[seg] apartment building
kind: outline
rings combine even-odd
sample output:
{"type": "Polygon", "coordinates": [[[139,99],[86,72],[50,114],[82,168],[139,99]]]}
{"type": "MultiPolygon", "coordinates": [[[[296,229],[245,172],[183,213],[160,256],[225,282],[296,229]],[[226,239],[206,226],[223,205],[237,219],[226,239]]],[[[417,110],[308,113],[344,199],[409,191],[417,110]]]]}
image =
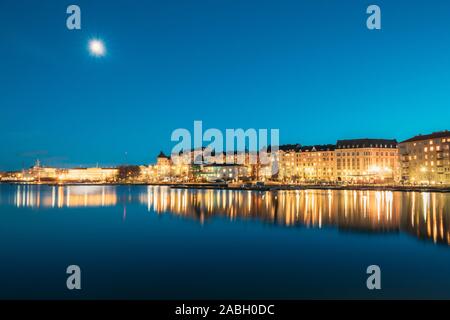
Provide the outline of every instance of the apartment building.
{"type": "Polygon", "coordinates": [[[300,160],[299,165],[300,180],[304,182],[334,182],[336,179],[336,163],[335,150],[336,146],[331,144],[325,145],[305,146],[301,148],[299,155],[300,160]]]}
{"type": "Polygon", "coordinates": [[[336,146],[335,154],[336,162],[336,175],[337,181],[341,181],[361,183],[379,183],[394,182],[399,179],[399,167],[397,143],[396,139],[353,139],[351,140],[338,140],[336,146]]]}
{"type": "Polygon", "coordinates": [[[401,179],[404,183],[419,184],[450,184],[450,133],[448,130],[425,135],[418,135],[404,141],[400,142],[399,147],[401,166],[401,179]]]}

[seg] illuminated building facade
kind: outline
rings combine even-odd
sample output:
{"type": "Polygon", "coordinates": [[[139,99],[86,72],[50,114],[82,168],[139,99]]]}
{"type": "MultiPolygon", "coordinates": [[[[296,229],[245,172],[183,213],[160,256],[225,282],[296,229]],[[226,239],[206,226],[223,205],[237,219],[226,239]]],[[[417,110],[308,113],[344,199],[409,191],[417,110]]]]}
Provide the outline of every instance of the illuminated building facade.
{"type": "Polygon", "coordinates": [[[30,182],[39,183],[72,182],[110,182],[114,181],[118,171],[116,168],[102,168],[98,167],[84,168],[75,168],[67,169],[42,166],[39,160],[37,160],[35,165],[29,169],[18,172],[12,172],[2,178],[2,181],[11,181],[30,182]]]}
{"type": "MultiPolygon", "coordinates": [[[[280,145],[277,151],[272,153],[270,147],[264,159],[262,153],[245,151],[228,153],[211,151],[209,158],[205,156],[206,149],[186,151],[168,156],[162,152],[157,156],[156,165],[140,166],[140,177],[133,177],[133,182],[167,183],[204,182],[222,179],[228,181],[260,181],[291,184],[302,183],[308,184],[343,183],[358,183],[362,184],[383,183],[399,183],[445,185],[450,184],[450,131],[443,131],[427,135],[419,135],[398,144],[395,139],[366,139],[338,140],[336,144],[305,146],[298,144],[280,145]]],[[[37,183],[54,182],[58,183],[71,182],[113,182],[117,180],[118,168],[80,168],[66,169],[43,167],[38,160],[35,165],[29,169],[20,171],[3,173],[0,181],[37,183]]]]}
{"type": "Polygon", "coordinates": [[[336,176],[338,181],[354,182],[361,183],[380,183],[393,182],[397,181],[399,177],[398,152],[396,140],[376,139],[355,139],[351,140],[338,140],[336,146],[335,154],[336,162],[336,176]]]}
{"type": "Polygon", "coordinates": [[[354,140],[339,140],[336,145],[317,145],[311,146],[289,145],[280,146],[279,155],[279,180],[283,182],[292,183],[333,183],[338,181],[353,182],[357,183],[392,182],[398,177],[398,157],[397,144],[396,140],[372,139],[356,139],[354,140]]]}
{"type": "Polygon", "coordinates": [[[90,168],[78,168],[64,169],[60,169],[58,175],[58,180],[66,182],[113,182],[119,170],[115,168],[106,168],[92,167],[90,168]]]}
{"type": "MultiPolygon", "coordinates": [[[[331,144],[323,145],[303,146],[296,144],[280,145],[276,153],[269,153],[270,158],[268,163],[263,164],[257,152],[235,152],[231,154],[219,153],[213,153],[208,159],[204,158],[202,153],[206,149],[190,151],[169,158],[162,153],[157,157],[157,176],[159,181],[180,181],[179,177],[174,180],[173,176],[184,177],[186,181],[198,182],[212,179],[220,179],[216,167],[207,165],[218,164],[240,165],[246,168],[246,175],[240,174],[236,176],[257,181],[276,181],[286,183],[334,183],[339,181],[359,183],[386,183],[398,180],[399,174],[397,140],[375,139],[356,139],[354,140],[339,140],[336,145],[331,144]],[[174,174],[174,167],[178,167],[178,173],[174,174]]],[[[234,173],[232,180],[237,179],[234,173]]]]}
{"type": "Polygon", "coordinates": [[[41,164],[39,160],[37,160],[34,166],[28,170],[23,170],[22,175],[23,179],[27,181],[33,181],[42,182],[55,180],[59,177],[58,176],[59,173],[57,168],[47,167],[41,166],[41,164]]]}
{"type": "Polygon", "coordinates": [[[399,147],[401,166],[401,178],[403,182],[414,184],[450,184],[450,131],[442,131],[426,135],[419,135],[411,138],[400,143],[399,147]]]}
{"type": "Polygon", "coordinates": [[[288,183],[313,182],[320,182],[318,181],[330,182],[335,180],[335,158],[334,154],[335,146],[331,145],[302,146],[298,144],[294,145],[283,145],[279,147],[278,155],[279,163],[279,180],[288,183]]]}
{"type": "MultiPolygon", "coordinates": [[[[278,180],[285,182],[298,182],[300,175],[299,171],[300,165],[300,157],[301,145],[297,144],[280,145],[279,147],[276,158],[278,165],[271,171],[276,171],[278,168],[278,175],[277,173],[278,180]]],[[[269,166],[274,167],[274,163],[269,166]]]]}
{"type": "Polygon", "coordinates": [[[204,179],[209,182],[213,182],[218,180],[231,181],[235,181],[242,180],[248,175],[248,171],[246,166],[237,164],[207,164],[203,165],[200,174],[204,179]]]}
{"type": "Polygon", "coordinates": [[[208,154],[206,148],[202,148],[201,150],[195,150],[185,151],[178,154],[173,154],[170,158],[170,164],[172,172],[178,172],[177,179],[171,179],[177,181],[202,181],[206,178],[211,178],[216,175],[211,171],[217,171],[220,166],[227,165],[231,168],[238,168],[238,173],[235,177],[240,176],[250,177],[253,179],[258,179],[258,172],[259,162],[258,153],[245,151],[239,152],[230,152],[232,153],[209,151],[208,154]]]}
{"type": "Polygon", "coordinates": [[[299,169],[297,175],[300,174],[300,181],[305,182],[332,182],[336,181],[336,168],[335,149],[335,145],[318,145],[314,146],[303,146],[299,155],[300,160],[299,163],[299,169]]]}
{"type": "Polygon", "coordinates": [[[157,162],[155,166],[156,175],[158,181],[170,181],[172,176],[172,162],[169,156],[166,155],[161,151],[159,155],[157,157],[157,162]]]}

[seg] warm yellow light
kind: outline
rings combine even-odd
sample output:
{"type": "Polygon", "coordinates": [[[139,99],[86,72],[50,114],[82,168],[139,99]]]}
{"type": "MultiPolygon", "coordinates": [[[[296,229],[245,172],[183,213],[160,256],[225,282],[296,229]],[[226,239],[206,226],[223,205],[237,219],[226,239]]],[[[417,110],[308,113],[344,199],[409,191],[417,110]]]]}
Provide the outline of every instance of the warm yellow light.
{"type": "Polygon", "coordinates": [[[371,173],[379,173],[381,172],[381,168],[377,166],[371,166],[368,171],[371,173]]]}

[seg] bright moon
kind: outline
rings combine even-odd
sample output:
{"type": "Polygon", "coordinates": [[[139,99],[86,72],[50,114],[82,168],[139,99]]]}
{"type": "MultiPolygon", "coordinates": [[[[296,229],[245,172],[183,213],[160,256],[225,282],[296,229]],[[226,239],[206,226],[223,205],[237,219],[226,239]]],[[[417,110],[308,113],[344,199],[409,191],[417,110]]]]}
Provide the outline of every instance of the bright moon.
{"type": "Polygon", "coordinates": [[[101,40],[94,39],[89,41],[89,50],[91,54],[92,55],[98,57],[104,56],[106,51],[104,44],[101,40]]]}

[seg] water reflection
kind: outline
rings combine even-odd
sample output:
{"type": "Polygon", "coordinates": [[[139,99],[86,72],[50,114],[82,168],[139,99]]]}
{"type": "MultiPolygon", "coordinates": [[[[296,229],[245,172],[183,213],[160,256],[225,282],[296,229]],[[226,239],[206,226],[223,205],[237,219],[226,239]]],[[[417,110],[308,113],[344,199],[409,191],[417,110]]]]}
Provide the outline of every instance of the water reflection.
{"type": "Polygon", "coordinates": [[[24,207],[38,208],[41,207],[47,208],[78,207],[115,206],[118,202],[116,190],[114,187],[102,186],[55,186],[51,187],[45,186],[23,185],[17,185],[13,197],[4,194],[0,194],[0,205],[3,203],[14,204],[17,208],[24,207]]]}
{"type": "Polygon", "coordinates": [[[85,186],[44,186],[18,185],[10,192],[0,192],[0,205],[13,205],[17,207],[52,208],[123,206],[123,218],[126,219],[126,204],[137,203],[143,205],[149,211],[161,214],[172,214],[197,219],[202,223],[214,216],[222,216],[231,220],[242,219],[254,219],[272,224],[287,226],[299,226],[319,228],[334,227],[344,230],[367,232],[406,232],[422,239],[429,239],[436,243],[450,244],[450,193],[416,193],[381,191],[357,191],[311,190],[267,192],[224,190],[192,190],[153,186],[143,187],[85,186]]]}

